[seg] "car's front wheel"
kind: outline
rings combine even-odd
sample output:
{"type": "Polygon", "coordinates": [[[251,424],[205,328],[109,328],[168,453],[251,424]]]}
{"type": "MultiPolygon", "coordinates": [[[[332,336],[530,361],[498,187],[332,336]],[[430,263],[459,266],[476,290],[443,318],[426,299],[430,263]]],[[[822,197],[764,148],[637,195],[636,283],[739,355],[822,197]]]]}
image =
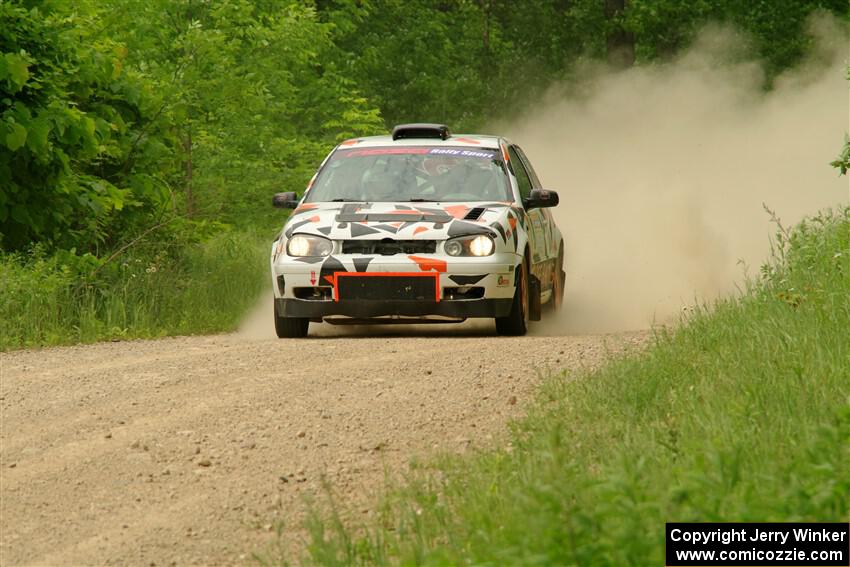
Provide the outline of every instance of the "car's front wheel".
{"type": "Polygon", "coordinates": [[[278,338],[299,338],[306,337],[308,333],[310,319],[304,318],[283,317],[278,315],[276,306],[274,306],[274,314],[275,330],[278,338]]]}
{"type": "Polygon", "coordinates": [[[527,264],[525,258],[517,270],[516,287],[511,310],[508,316],[495,318],[497,333],[501,335],[516,336],[521,336],[525,335],[528,329],[529,321],[529,297],[528,292],[529,288],[528,284],[529,276],[527,264]]]}

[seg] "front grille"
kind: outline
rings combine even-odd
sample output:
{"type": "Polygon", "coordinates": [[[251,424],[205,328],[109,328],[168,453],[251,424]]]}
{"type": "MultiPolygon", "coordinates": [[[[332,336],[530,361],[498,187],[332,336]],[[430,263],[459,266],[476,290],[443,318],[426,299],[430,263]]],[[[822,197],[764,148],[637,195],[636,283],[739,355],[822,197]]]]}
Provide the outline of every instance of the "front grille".
{"type": "Polygon", "coordinates": [[[382,240],[346,240],[342,242],[342,253],[347,254],[375,254],[379,255],[412,254],[434,253],[436,250],[436,241],[432,240],[402,240],[384,239],[382,240]]]}
{"type": "Polygon", "coordinates": [[[425,274],[413,276],[399,275],[374,275],[352,274],[350,275],[337,274],[337,297],[340,301],[357,300],[385,301],[396,300],[425,301],[436,301],[438,277],[434,274],[425,274]]]}

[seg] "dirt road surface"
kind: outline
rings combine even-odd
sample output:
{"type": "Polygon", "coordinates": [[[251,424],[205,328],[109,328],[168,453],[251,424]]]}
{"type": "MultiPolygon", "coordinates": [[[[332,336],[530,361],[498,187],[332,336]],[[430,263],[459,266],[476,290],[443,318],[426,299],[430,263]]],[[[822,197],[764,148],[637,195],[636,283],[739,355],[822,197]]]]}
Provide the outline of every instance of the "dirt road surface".
{"type": "MultiPolygon", "coordinates": [[[[274,538],[275,521],[297,528],[305,508],[304,495],[320,494],[323,474],[343,500],[368,515],[387,472],[401,472],[413,457],[503,442],[508,419],[520,415],[538,380],[538,370],[596,366],[615,350],[644,342],[646,334],[507,338],[488,337],[489,328],[465,327],[461,330],[391,331],[386,336],[352,336],[350,332],[322,332],[333,336],[287,341],[232,335],[137,341],[0,353],[0,565],[222,565],[251,563],[251,552],[266,550],[274,538]]],[[[288,538],[296,548],[303,535],[296,528],[288,538]]]]}

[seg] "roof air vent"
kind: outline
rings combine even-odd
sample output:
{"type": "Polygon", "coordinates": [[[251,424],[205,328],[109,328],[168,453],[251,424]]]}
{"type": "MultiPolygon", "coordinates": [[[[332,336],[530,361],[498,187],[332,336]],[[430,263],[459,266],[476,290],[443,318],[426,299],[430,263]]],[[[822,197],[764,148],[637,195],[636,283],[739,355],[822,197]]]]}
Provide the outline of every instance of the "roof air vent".
{"type": "Polygon", "coordinates": [[[416,138],[436,138],[445,140],[451,136],[448,126],[440,124],[419,123],[407,124],[398,125],[393,128],[392,135],[392,140],[416,138]]]}

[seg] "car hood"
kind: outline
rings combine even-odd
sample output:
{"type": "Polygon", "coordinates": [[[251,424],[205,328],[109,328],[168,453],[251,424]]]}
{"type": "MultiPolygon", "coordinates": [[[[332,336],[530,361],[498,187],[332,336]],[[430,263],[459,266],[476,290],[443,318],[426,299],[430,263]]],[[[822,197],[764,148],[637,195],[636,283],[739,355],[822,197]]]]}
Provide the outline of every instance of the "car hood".
{"type": "Polygon", "coordinates": [[[444,203],[306,203],[295,209],[283,229],[284,235],[288,238],[297,233],[320,235],[336,240],[360,239],[439,240],[470,234],[488,234],[508,245],[516,243],[516,224],[523,221],[524,210],[509,202],[483,202],[444,203]]]}

